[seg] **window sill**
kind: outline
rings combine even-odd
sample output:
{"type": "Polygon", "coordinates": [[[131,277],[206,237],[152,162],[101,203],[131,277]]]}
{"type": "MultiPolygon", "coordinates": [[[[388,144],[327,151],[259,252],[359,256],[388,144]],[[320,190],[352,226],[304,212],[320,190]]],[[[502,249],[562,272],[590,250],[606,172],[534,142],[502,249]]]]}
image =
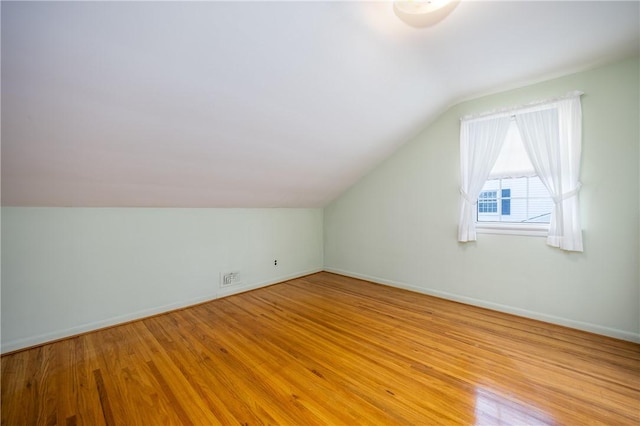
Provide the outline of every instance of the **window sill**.
{"type": "Polygon", "coordinates": [[[476,223],[476,232],[479,234],[494,234],[511,235],[528,236],[547,237],[549,230],[549,224],[533,224],[529,223],[525,224],[513,223],[500,223],[496,222],[492,223],[482,222],[484,223],[476,223]]]}

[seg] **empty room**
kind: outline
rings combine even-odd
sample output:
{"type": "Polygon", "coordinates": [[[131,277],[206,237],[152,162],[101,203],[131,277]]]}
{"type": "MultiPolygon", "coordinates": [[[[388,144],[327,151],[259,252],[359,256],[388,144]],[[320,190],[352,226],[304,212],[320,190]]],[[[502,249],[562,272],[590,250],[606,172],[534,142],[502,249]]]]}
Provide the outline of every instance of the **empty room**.
{"type": "Polygon", "coordinates": [[[1,1],[1,377],[0,422],[3,426],[42,425],[640,425],[640,1],[481,1],[477,0],[275,1],[1,1]]]}

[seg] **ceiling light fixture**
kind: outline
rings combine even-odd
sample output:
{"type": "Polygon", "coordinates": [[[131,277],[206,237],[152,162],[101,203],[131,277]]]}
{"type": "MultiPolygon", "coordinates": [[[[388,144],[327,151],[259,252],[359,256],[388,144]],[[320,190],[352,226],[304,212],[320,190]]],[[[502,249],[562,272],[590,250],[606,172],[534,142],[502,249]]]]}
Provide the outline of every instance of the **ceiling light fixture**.
{"type": "Polygon", "coordinates": [[[425,27],[433,25],[439,22],[452,12],[458,4],[460,0],[394,0],[394,12],[402,21],[414,27],[425,27]]]}

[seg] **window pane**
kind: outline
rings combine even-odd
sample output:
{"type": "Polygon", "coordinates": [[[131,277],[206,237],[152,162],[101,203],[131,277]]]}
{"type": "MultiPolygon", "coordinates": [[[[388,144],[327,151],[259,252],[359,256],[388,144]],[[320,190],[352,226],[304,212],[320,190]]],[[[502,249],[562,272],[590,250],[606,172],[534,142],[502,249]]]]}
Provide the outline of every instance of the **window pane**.
{"type": "Polygon", "coordinates": [[[553,206],[553,202],[550,198],[546,198],[542,199],[538,198],[538,199],[530,199],[529,216],[526,222],[535,223],[549,223],[553,206]]]}
{"type": "Polygon", "coordinates": [[[517,126],[515,120],[512,120],[506,136],[504,144],[493,168],[490,174],[490,178],[505,178],[521,176],[531,176],[536,174],[527,154],[517,126]]]}
{"type": "Polygon", "coordinates": [[[549,223],[553,204],[548,192],[538,177],[530,177],[495,179],[487,180],[478,198],[477,211],[477,222],[485,222],[528,223],[549,223]]]}

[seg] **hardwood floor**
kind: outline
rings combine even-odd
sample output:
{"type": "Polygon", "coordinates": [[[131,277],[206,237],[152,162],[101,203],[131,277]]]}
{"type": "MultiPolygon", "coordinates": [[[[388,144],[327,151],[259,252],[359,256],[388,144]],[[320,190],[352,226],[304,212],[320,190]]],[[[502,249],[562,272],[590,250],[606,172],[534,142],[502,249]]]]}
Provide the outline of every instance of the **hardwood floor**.
{"type": "Polygon", "coordinates": [[[257,424],[316,425],[394,424],[417,425],[456,424],[496,425],[501,424],[640,425],[640,345],[611,339],[327,273],[319,273],[307,277],[47,345],[2,357],[1,425],[170,425],[257,424]]]}

